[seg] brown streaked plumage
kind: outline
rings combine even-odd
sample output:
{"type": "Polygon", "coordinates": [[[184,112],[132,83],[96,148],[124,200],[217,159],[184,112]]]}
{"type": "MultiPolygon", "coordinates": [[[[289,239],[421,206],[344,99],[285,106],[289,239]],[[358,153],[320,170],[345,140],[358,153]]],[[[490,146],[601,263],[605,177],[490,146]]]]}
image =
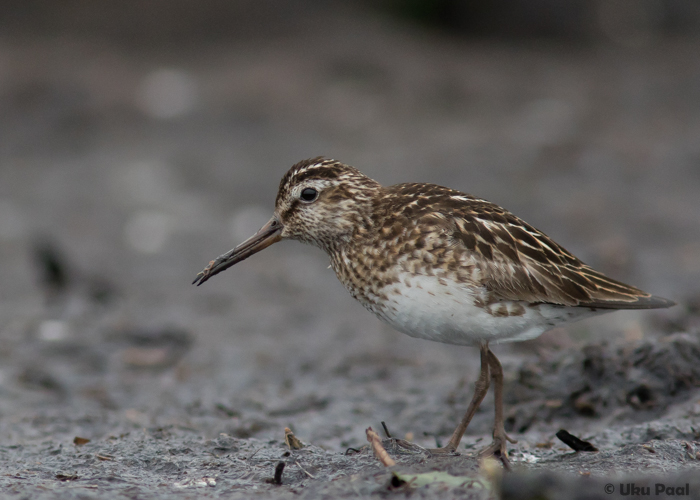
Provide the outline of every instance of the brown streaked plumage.
{"type": "Polygon", "coordinates": [[[446,343],[481,347],[481,372],[470,407],[443,451],[454,451],[493,379],[496,404],[494,442],[483,452],[498,454],[507,467],[506,434],[503,425],[502,389],[503,371],[489,344],[530,339],[560,323],[618,309],[645,309],[669,307],[674,303],[608,277],[592,269],[541,232],[499,206],[458,191],[432,184],[410,183],[384,187],[352,167],[319,157],[297,163],[281,178],[273,218],[251,238],[209,263],[194,281],[198,286],[218,273],[281,239],[295,239],[321,247],[329,256],[333,270],[352,296],[383,320],[408,335],[446,343]]]}

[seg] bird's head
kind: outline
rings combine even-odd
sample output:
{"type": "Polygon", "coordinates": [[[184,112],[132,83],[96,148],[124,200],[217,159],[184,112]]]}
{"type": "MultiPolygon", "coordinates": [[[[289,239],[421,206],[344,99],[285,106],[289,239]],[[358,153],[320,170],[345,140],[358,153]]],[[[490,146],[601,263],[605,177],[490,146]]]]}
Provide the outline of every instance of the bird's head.
{"type": "Polygon", "coordinates": [[[195,283],[200,285],[211,277],[282,239],[292,239],[316,245],[330,253],[351,239],[356,232],[368,229],[373,201],[378,195],[381,188],[380,184],[366,176],[354,168],[336,161],[319,157],[296,163],[282,178],[277,194],[274,215],[258,232],[233,249],[214,260],[195,278],[195,283]]]}

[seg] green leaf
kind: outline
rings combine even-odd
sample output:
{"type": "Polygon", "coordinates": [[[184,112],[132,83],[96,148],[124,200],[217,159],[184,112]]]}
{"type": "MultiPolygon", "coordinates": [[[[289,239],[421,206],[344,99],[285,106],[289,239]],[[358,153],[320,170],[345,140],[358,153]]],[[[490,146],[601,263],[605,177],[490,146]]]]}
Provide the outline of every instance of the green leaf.
{"type": "Polygon", "coordinates": [[[394,472],[393,475],[395,479],[392,483],[394,484],[401,483],[402,487],[405,483],[409,486],[414,487],[418,487],[440,483],[442,483],[450,487],[458,487],[478,489],[491,490],[490,484],[482,478],[470,476],[453,476],[446,472],[435,471],[426,473],[416,474],[405,474],[394,472]]]}

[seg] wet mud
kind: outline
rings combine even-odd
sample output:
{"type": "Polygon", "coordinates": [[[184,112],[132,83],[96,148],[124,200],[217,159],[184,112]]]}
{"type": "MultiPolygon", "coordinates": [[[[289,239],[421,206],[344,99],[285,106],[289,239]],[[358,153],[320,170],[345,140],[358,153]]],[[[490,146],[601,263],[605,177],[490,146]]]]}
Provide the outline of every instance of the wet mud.
{"type": "Polygon", "coordinates": [[[449,37],[350,8],[310,8],[295,29],[272,24],[194,43],[136,43],[112,33],[0,32],[0,340],[0,496],[14,498],[497,498],[646,498],[641,488],[671,487],[675,496],[700,499],[700,257],[699,40],[685,36],[634,47],[605,43],[582,46],[543,41],[517,44],[449,37]],[[478,374],[478,351],[412,339],[391,330],[354,303],[332,274],[321,251],[295,243],[278,244],[197,288],[189,284],[207,262],[249,236],[270,217],[279,178],[292,163],[322,153],[352,164],[384,183],[429,181],[454,187],[504,205],[601,271],[679,303],[668,311],[616,313],[560,328],[528,343],[493,347],[504,365],[507,430],[519,443],[510,446],[512,472],[476,456],[490,441],[494,400],[488,394],[454,457],[385,446],[395,465],[386,469],[367,446],[368,426],[430,449],[445,443],[467,406],[478,374]],[[599,451],[575,451],[555,436],[562,428],[599,451]],[[285,442],[285,427],[304,444],[300,449],[285,442]]]}

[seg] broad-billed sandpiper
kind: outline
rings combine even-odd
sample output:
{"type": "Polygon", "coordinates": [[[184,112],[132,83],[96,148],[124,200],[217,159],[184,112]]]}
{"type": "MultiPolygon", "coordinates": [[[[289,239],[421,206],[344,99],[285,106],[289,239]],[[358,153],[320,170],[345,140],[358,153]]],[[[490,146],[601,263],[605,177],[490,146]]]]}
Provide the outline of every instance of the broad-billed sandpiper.
{"type": "Polygon", "coordinates": [[[282,239],[292,239],[315,245],[326,252],[337,277],[355,299],[382,320],[409,336],[450,344],[479,346],[481,354],[481,370],[469,408],[446,446],[432,452],[454,452],[493,379],[495,402],[493,442],[480,453],[497,456],[508,466],[506,441],[516,442],[505,433],[502,397],[504,371],[488,344],[532,339],[561,323],[620,309],[646,309],[671,307],[674,303],[608,277],[589,267],[537,229],[497,205],[453,189],[425,183],[407,183],[385,187],[354,168],[334,160],[320,157],[298,162],[282,178],[276,198],[274,215],[257,233],[233,249],[210,262],[193,282],[200,285],[215,275],[282,239]]]}

